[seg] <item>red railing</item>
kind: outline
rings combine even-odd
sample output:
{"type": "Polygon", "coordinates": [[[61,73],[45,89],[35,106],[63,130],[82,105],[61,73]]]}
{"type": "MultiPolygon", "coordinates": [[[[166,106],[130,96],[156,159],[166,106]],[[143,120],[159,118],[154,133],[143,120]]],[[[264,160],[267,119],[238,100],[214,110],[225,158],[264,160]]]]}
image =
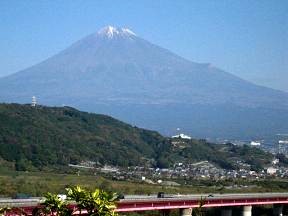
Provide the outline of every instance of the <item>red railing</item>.
{"type": "MultiPolygon", "coordinates": [[[[191,208],[199,207],[200,199],[168,198],[161,198],[155,199],[146,199],[142,200],[137,199],[133,200],[133,199],[126,200],[124,199],[116,203],[117,207],[116,212],[123,212],[144,211],[172,209],[191,208]]],[[[259,205],[282,204],[288,204],[288,196],[286,197],[281,197],[249,198],[206,198],[202,199],[203,204],[204,203],[203,207],[214,207],[237,206],[259,205]]],[[[6,216],[31,215],[32,215],[36,208],[42,208],[41,205],[27,206],[29,205],[14,208],[10,211],[6,213],[6,216]]],[[[80,214],[76,210],[76,205],[71,205],[70,207],[75,209],[75,215],[80,214]]],[[[85,214],[85,211],[82,211],[82,214],[85,214]]]]}
{"type": "MultiPolygon", "coordinates": [[[[178,200],[168,199],[161,200],[157,200],[143,201],[122,201],[118,202],[116,211],[119,212],[142,211],[151,210],[174,209],[187,208],[192,208],[199,207],[199,200],[182,200],[176,199],[178,200]]],[[[203,199],[204,207],[217,207],[234,206],[257,205],[281,204],[288,204],[288,197],[274,197],[272,198],[254,198],[248,199],[250,198],[244,199],[203,199]]]]}

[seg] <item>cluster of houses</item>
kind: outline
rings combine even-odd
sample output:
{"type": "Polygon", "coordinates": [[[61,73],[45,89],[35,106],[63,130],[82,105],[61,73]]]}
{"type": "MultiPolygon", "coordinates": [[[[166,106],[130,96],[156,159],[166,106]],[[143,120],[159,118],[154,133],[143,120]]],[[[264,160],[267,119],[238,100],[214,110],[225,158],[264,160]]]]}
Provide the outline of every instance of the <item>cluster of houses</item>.
{"type": "Polygon", "coordinates": [[[96,174],[102,174],[110,177],[116,180],[127,180],[142,181],[150,184],[175,185],[173,186],[179,185],[178,180],[184,179],[187,180],[215,180],[238,179],[254,179],[277,178],[288,178],[288,168],[279,166],[279,160],[276,159],[272,161],[271,166],[267,168],[257,172],[255,171],[251,171],[251,166],[243,161],[236,161],[237,165],[242,168],[235,170],[228,170],[217,167],[211,163],[207,161],[203,161],[195,163],[187,164],[181,162],[175,163],[173,167],[162,169],[158,168],[137,166],[124,168],[122,167],[107,166],[102,167],[96,166],[94,162],[84,162],[78,165],[69,165],[74,168],[86,169],[90,169],[96,174]]]}
{"type": "Polygon", "coordinates": [[[168,180],[187,179],[203,180],[207,179],[214,180],[237,179],[239,178],[246,179],[261,179],[277,177],[284,178],[288,178],[288,168],[272,166],[262,170],[258,172],[250,170],[250,165],[240,161],[236,161],[243,167],[238,170],[226,170],[215,166],[207,161],[203,161],[198,163],[190,164],[176,163],[172,168],[166,169],[155,168],[135,167],[130,167],[126,170],[118,170],[115,174],[114,172],[114,176],[117,180],[117,176],[123,176],[122,179],[140,179],[148,183],[153,182],[157,182],[164,179],[168,180]]]}

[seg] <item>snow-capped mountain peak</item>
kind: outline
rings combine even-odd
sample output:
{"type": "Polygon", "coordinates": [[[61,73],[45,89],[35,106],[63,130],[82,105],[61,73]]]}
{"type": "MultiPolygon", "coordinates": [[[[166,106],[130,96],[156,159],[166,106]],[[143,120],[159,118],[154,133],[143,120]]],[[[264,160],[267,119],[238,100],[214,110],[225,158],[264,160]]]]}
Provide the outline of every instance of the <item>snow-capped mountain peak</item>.
{"type": "Polygon", "coordinates": [[[103,28],[98,31],[98,34],[102,36],[104,36],[111,39],[112,38],[116,36],[135,36],[136,34],[134,32],[127,28],[118,28],[111,26],[107,26],[103,28]]]}

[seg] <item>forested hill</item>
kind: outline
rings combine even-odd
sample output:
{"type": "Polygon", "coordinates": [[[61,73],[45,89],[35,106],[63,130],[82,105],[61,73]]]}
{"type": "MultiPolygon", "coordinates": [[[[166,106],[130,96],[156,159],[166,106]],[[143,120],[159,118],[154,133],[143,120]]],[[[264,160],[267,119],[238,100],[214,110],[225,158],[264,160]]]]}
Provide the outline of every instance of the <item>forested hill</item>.
{"type": "Polygon", "coordinates": [[[176,162],[207,160],[221,167],[230,168],[235,168],[234,162],[238,159],[256,166],[260,167],[271,162],[272,155],[257,149],[253,149],[247,146],[242,147],[238,147],[231,145],[216,145],[196,140],[186,141],[180,140],[176,141],[162,136],[158,132],[141,129],[122,122],[108,116],[82,112],[70,107],[47,107],[43,106],[31,107],[30,105],[8,104],[0,104],[0,161],[7,161],[13,163],[17,170],[39,170],[49,167],[66,166],[70,163],[77,164],[83,161],[92,161],[96,162],[100,165],[108,164],[121,166],[144,165],[165,167],[173,165],[176,162]]]}
{"type": "Polygon", "coordinates": [[[49,165],[66,165],[69,163],[77,163],[83,160],[89,160],[96,161],[102,164],[127,165],[139,164],[147,158],[155,158],[157,146],[162,144],[166,141],[161,135],[156,132],[140,129],[129,125],[105,115],[90,114],[86,112],[81,112],[70,107],[46,107],[42,106],[32,107],[30,105],[8,104],[0,104],[0,155],[6,160],[13,160],[20,166],[29,164],[35,167],[41,167],[49,165]]]}

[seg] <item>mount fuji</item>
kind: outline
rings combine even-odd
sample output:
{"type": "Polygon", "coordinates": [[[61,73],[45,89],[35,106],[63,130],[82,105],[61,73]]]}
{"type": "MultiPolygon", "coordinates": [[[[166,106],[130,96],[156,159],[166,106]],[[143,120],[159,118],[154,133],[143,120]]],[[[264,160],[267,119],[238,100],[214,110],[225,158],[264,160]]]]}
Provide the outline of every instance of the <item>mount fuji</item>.
{"type": "Polygon", "coordinates": [[[6,102],[29,103],[34,94],[41,104],[57,106],[68,105],[87,111],[108,114],[138,126],[157,130],[167,135],[174,134],[176,127],[196,137],[244,138],[263,138],[270,137],[278,133],[288,133],[288,93],[256,85],[208,64],[196,63],[183,58],[165,49],[151,43],[139,37],[131,29],[108,26],[80,40],[61,52],[40,63],[11,75],[0,79],[0,102],[6,102]]]}

